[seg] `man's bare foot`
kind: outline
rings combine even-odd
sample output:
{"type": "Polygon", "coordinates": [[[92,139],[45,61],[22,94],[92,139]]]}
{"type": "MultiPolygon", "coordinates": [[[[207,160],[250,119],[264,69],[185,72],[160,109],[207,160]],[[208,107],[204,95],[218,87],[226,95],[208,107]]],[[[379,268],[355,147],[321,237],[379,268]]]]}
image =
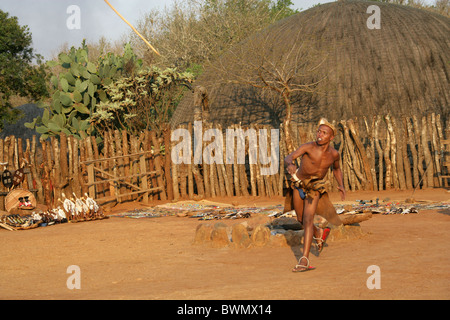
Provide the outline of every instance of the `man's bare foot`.
{"type": "Polygon", "coordinates": [[[314,267],[310,266],[310,263],[308,258],[304,256],[302,256],[299,260],[297,265],[292,270],[292,272],[303,272],[312,270],[316,269],[314,267]]]}

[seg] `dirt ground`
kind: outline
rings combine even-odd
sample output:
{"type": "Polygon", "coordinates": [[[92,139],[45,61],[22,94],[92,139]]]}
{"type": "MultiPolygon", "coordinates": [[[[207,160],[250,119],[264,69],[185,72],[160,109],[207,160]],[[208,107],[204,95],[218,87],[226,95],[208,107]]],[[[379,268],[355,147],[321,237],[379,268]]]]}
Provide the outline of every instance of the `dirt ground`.
{"type": "MultiPolygon", "coordinates": [[[[304,273],[292,273],[300,248],[272,247],[241,249],[227,248],[219,249],[192,245],[196,227],[207,222],[187,217],[167,217],[134,219],[114,217],[106,220],[53,226],[14,232],[0,229],[0,299],[132,299],[189,300],[194,299],[235,300],[352,299],[450,299],[450,232],[450,210],[442,210],[422,210],[418,214],[374,215],[372,219],[360,223],[365,235],[359,239],[334,241],[327,244],[320,256],[311,255],[311,263],[317,270],[304,273]],[[72,264],[80,267],[81,289],[69,290],[66,283],[71,274],[66,271],[72,264]],[[380,268],[380,289],[368,289],[366,282],[370,275],[367,270],[373,264],[380,268]]],[[[351,203],[358,199],[386,199],[402,201],[412,196],[411,192],[348,192],[346,200],[351,203]]],[[[253,198],[209,199],[214,201],[252,206],[284,203],[282,197],[269,199],[253,198]]],[[[417,190],[413,199],[450,202],[450,193],[443,189],[417,190]]],[[[128,203],[114,208],[112,213],[123,212],[143,205],[136,203],[128,203]]],[[[339,194],[331,194],[333,203],[339,203],[339,194]]]]}

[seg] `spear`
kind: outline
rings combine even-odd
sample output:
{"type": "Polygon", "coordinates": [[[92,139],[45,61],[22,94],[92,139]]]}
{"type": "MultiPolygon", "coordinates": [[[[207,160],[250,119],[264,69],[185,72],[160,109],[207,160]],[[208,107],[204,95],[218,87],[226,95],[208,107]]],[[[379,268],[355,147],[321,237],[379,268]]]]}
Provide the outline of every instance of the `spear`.
{"type": "Polygon", "coordinates": [[[119,12],[110,4],[108,0],[103,0],[105,1],[107,5],[109,5],[114,12],[126,23],[130,26],[133,31],[147,44],[156,54],[160,56],[160,55],[152,45],[136,30],[119,12]]]}

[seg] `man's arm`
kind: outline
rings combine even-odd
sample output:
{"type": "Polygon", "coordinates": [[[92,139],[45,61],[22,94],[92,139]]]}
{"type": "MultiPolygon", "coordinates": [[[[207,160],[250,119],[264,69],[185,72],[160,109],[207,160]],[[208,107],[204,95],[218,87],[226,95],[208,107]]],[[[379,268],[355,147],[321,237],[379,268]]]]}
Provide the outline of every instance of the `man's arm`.
{"type": "Polygon", "coordinates": [[[293,152],[287,156],[285,158],[284,163],[285,161],[285,166],[287,170],[291,175],[295,173],[297,169],[296,165],[294,164],[294,160],[303,155],[307,150],[308,144],[303,144],[297,149],[293,152]]]}
{"type": "Polygon", "coordinates": [[[343,182],[343,175],[340,166],[340,158],[338,153],[335,162],[334,160],[333,169],[333,174],[335,178],[338,183],[338,189],[341,193],[341,199],[344,200],[345,200],[345,190],[343,182]]]}

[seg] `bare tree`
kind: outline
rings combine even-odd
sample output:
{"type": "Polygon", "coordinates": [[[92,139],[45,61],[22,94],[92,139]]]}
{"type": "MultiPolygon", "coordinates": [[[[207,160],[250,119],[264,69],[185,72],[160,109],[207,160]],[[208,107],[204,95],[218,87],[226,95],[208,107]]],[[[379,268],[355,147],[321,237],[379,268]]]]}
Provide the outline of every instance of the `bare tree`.
{"type": "Polygon", "coordinates": [[[202,64],[219,56],[224,52],[250,35],[264,28],[283,17],[296,12],[292,10],[286,14],[286,8],[290,1],[278,1],[275,6],[272,1],[260,0],[175,0],[171,7],[167,7],[162,11],[154,10],[144,15],[136,24],[137,30],[146,38],[151,40],[157,50],[161,53],[161,57],[154,55],[134,34],[130,34],[130,39],[136,51],[144,60],[148,64],[156,64],[166,67],[177,67],[183,69],[202,64]]]}
{"type": "Polygon", "coordinates": [[[304,38],[299,34],[287,44],[289,49],[270,46],[272,41],[270,33],[262,38],[257,36],[247,42],[245,47],[239,46],[234,49],[216,64],[212,65],[221,73],[221,83],[246,85],[251,87],[260,89],[262,94],[268,93],[280,97],[285,109],[283,124],[283,128],[289,153],[295,150],[291,127],[293,106],[292,102],[293,96],[319,94],[318,85],[326,79],[326,75],[322,75],[318,73],[319,68],[326,59],[326,55],[314,49],[312,41],[304,38]]]}

